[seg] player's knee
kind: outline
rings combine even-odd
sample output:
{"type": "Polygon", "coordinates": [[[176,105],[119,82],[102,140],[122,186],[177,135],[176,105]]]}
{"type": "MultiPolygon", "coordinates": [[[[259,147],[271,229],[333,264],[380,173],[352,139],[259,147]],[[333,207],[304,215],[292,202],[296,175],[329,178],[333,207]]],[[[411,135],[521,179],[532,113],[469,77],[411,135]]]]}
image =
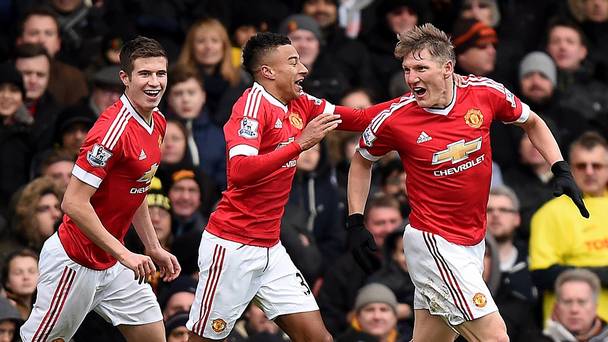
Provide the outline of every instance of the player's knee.
{"type": "Polygon", "coordinates": [[[320,341],[327,342],[332,342],[334,341],[333,338],[329,332],[325,332],[322,336],[320,340],[320,341]]]}
{"type": "Polygon", "coordinates": [[[500,331],[496,331],[493,335],[488,337],[490,338],[485,340],[485,341],[498,342],[508,342],[510,341],[509,337],[506,332],[507,331],[501,330],[500,331]]]}

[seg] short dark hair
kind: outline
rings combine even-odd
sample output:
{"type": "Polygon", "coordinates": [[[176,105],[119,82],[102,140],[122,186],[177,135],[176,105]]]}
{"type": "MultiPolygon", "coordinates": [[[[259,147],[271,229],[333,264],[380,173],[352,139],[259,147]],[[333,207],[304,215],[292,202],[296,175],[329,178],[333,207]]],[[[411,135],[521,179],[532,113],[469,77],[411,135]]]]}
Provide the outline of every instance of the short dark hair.
{"type": "Polygon", "coordinates": [[[367,221],[369,212],[376,208],[393,208],[400,212],[400,206],[399,201],[392,196],[386,194],[380,193],[379,194],[372,196],[371,199],[366,206],[365,211],[365,216],[367,221]]]}
{"type": "Polygon", "coordinates": [[[45,47],[41,44],[33,43],[24,43],[16,46],[14,54],[16,59],[21,58],[31,58],[39,56],[45,56],[50,63],[51,58],[45,47]]]}
{"type": "Polygon", "coordinates": [[[570,156],[572,153],[573,149],[579,147],[585,150],[591,150],[598,146],[602,147],[606,150],[608,150],[608,143],[602,135],[595,131],[586,131],[579,137],[571,143],[570,148],[570,156]]]}
{"type": "Polygon", "coordinates": [[[585,34],[579,25],[574,21],[570,19],[561,17],[556,17],[549,21],[548,27],[546,31],[546,41],[545,45],[548,45],[550,36],[553,30],[557,27],[566,27],[571,29],[577,32],[582,44],[587,48],[588,44],[585,34]]]}
{"type": "Polygon", "coordinates": [[[287,36],[270,32],[262,32],[264,33],[259,33],[250,38],[243,49],[243,66],[255,79],[255,72],[260,66],[262,57],[272,50],[273,50],[280,46],[292,44],[287,36]]]}
{"type": "Polygon", "coordinates": [[[56,25],[59,37],[61,34],[61,27],[57,15],[53,11],[46,7],[42,6],[43,7],[37,6],[39,7],[34,7],[27,11],[23,16],[20,22],[18,36],[23,36],[25,22],[32,16],[38,16],[49,17],[53,20],[56,25]]]}
{"type": "Polygon", "coordinates": [[[24,248],[14,251],[7,255],[3,263],[1,272],[0,276],[1,280],[1,284],[4,289],[8,291],[12,291],[6,288],[10,272],[10,265],[11,261],[18,257],[30,257],[34,259],[38,262],[39,260],[39,255],[33,250],[29,248],[24,248]]]}
{"type": "Polygon", "coordinates": [[[186,64],[182,64],[178,63],[172,67],[169,71],[169,75],[167,87],[167,90],[170,90],[174,86],[179,83],[185,82],[192,78],[199,84],[204,92],[204,83],[202,78],[198,71],[193,67],[186,64]]]}
{"type": "Polygon", "coordinates": [[[120,53],[120,65],[122,70],[130,76],[134,66],[134,61],[139,58],[160,57],[168,58],[166,52],[160,43],[154,39],[142,36],[139,36],[125,43],[122,47],[120,53]]]}

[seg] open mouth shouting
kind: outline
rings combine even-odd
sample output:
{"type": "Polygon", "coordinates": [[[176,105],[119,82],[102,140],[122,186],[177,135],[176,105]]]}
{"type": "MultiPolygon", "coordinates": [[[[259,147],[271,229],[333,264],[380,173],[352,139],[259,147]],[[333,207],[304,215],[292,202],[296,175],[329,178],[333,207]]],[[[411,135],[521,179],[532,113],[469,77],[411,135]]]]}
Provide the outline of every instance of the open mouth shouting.
{"type": "Polygon", "coordinates": [[[302,78],[303,79],[296,80],[294,83],[296,87],[296,92],[298,93],[302,93],[303,91],[303,89],[302,84],[304,79],[302,78]]]}
{"type": "Polygon", "coordinates": [[[427,93],[427,89],[423,87],[417,86],[418,87],[414,87],[413,90],[414,93],[417,98],[422,98],[427,93]]]}

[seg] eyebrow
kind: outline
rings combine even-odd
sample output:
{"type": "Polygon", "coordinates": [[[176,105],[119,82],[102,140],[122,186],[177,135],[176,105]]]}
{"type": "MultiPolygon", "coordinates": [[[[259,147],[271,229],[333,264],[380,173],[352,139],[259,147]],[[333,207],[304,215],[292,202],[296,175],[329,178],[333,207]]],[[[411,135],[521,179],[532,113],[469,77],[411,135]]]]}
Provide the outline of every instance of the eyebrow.
{"type": "Polygon", "coordinates": [[[297,63],[298,57],[296,56],[290,56],[292,57],[288,57],[288,61],[290,61],[295,60],[297,63]]]}

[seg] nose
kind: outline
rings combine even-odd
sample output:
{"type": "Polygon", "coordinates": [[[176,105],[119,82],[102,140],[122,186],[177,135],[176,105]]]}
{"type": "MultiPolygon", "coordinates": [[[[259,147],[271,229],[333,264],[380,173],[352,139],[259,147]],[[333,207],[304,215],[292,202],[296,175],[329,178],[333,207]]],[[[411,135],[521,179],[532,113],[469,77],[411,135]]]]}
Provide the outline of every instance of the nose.
{"type": "Polygon", "coordinates": [[[306,66],[304,64],[300,62],[299,65],[300,65],[300,69],[298,73],[304,75],[304,76],[308,74],[308,70],[306,66]]]}
{"type": "Polygon", "coordinates": [[[415,71],[411,71],[410,69],[409,73],[406,73],[405,76],[405,80],[407,84],[411,84],[416,83],[419,79],[415,71]]]}
{"type": "Polygon", "coordinates": [[[156,73],[152,73],[152,74],[148,81],[149,85],[154,86],[160,85],[160,82],[158,77],[156,73]]]}

